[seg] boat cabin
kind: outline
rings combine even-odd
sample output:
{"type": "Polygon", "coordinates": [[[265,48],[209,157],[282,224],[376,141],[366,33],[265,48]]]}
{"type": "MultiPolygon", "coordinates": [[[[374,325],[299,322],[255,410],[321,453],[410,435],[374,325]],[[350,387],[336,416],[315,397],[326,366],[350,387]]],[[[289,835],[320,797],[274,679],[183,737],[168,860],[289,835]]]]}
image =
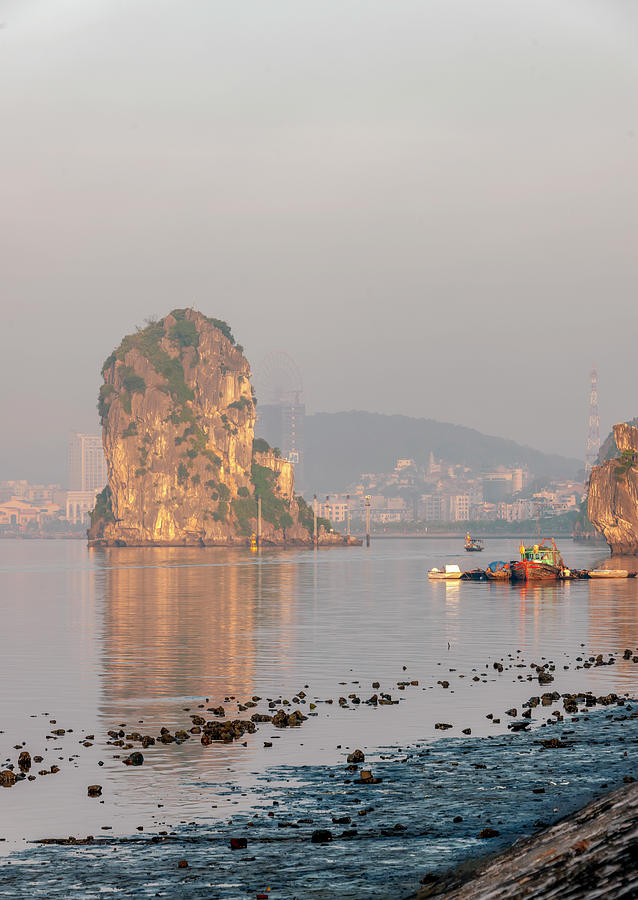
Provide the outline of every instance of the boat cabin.
{"type": "Polygon", "coordinates": [[[558,568],[563,567],[563,562],[558,549],[553,539],[549,540],[544,539],[540,544],[536,544],[531,547],[526,547],[522,542],[520,547],[521,561],[528,561],[541,563],[558,568]]]}

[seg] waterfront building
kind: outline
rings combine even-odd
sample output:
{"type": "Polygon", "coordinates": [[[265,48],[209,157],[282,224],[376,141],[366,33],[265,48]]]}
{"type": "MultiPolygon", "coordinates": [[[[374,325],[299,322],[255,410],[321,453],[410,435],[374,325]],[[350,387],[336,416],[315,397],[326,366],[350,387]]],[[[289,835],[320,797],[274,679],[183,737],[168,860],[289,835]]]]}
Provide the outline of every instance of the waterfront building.
{"type": "Polygon", "coordinates": [[[507,500],[512,494],[512,472],[504,470],[490,473],[483,474],[483,495],[486,502],[496,503],[507,500]]]}
{"type": "Polygon", "coordinates": [[[60,506],[50,501],[46,501],[38,503],[25,500],[19,497],[14,497],[0,503],[0,528],[22,531],[31,524],[40,525],[44,517],[53,518],[59,516],[60,506]]]}
{"type": "Polygon", "coordinates": [[[445,517],[445,502],[444,497],[440,494],[426,494],[421,496],[420,505],[420,518],[425,521],[443,521],[445,517]]]}
{"type": "Polygon", "coordinates": [[[64,495],[65,493],[59,484],[33,484],[23,479],[21,480],[12,480],[0,482],[0,503],[13,498],[19,498],[31,502],[49,502],[64,506],[64,495]]]}
{"type": "Polygon", "coordinates": [[[70,436],[68,461],[69,465],[69,490],[66,495],[65,502],[66,519],[74,525],[89,524],[89,512],[94,508],[96,495],[104,488],[107,482],[107,470],[101,435],[74,433],[70,436]]]}
{"type": "Polygon", "coordinates": [[[469,521],[470,517],[470,496],[467,494],[449,495],[447,506],[448,506],[448,521],[469,521]]]}
{"type": "Polygon", "coordinates": [[[332,524],[345,522],[347,518],[348,510],[351,509],[350,502],[341,495],[331,495],[326,497],[325,501],[321,501],[318,505],[318,517],[327,518],[332,524]]]}
{"type": "Polygon", "coordinates": [[[71,523],[75,525],[84,525],[88,526],[90,523],[90,513],[95,506],[96,495],[98,492],[93,490],[89,491],[68,491],[66,494],[66,513],[65,518],[71,523]]]}
{"type": "Polygon", "coordinates": [[[74,492],[92,492],[96,494],[104,488],[107,482],[107,471],[101,435],[74,433],[70,436],[68,457],[69,469],[69,491],[74,492]]]}

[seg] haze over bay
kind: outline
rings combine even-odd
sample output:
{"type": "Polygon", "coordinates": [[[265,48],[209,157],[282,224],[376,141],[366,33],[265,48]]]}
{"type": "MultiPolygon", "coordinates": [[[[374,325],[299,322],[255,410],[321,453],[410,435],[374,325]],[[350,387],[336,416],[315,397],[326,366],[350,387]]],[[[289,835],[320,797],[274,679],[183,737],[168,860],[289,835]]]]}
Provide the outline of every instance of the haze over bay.
{"type": "Polygon", "coordinates": [[[230,321],[254,366],[272,349],[288,350],[302,368],[309,411],[356,409],[421,416],[468,425],[551,452],[582,457],[587,417],[587,375],[593,361],[600,370],[602,429],[636,414],[632,382],[626,372],[636,325],[636,256],[628,236],[636,227],[638,67],[635,5],[617,0],[565,3],[500,0],[392,4],[378,2],[242,4],[145,2],[123,3],[4,0],[0,33],[3,199],[0,209],[4,350],[0,358],[3,424],[11,439],[0,446],[1,476],[59,481],[69,430],[93,431],[100,365],[118,339],[153,313],[188,304],[230,321]]]}

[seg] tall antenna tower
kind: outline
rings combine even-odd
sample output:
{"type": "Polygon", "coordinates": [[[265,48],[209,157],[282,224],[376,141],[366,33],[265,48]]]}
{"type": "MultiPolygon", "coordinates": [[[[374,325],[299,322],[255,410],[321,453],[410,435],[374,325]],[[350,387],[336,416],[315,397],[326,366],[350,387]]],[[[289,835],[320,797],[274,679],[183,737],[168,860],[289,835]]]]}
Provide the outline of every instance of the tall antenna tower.
{"type": "Polygon", "coordinates": [[[596,368],[593,367],[590,374],[591,387],[590,392],[590,409],[588,431],[585,461],[585,475],[587,479],[591,471],[592,467],[596,462],[600,451],[600,422],[598,400],[598,376],[596,368]]]}

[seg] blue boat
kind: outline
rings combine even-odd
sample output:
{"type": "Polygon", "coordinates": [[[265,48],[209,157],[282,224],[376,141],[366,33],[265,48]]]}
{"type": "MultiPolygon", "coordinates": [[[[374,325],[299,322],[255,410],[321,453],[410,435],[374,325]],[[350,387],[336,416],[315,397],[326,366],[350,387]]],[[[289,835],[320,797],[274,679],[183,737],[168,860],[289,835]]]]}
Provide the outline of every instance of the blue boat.
{"type": "Polygon", "coordinates": [[[485,571],[485,574],[488,580],[501,581],[506,581],[511,579],[511,571],[509,562],[501,561],[494,561],[490,563],[485,571]]]}

